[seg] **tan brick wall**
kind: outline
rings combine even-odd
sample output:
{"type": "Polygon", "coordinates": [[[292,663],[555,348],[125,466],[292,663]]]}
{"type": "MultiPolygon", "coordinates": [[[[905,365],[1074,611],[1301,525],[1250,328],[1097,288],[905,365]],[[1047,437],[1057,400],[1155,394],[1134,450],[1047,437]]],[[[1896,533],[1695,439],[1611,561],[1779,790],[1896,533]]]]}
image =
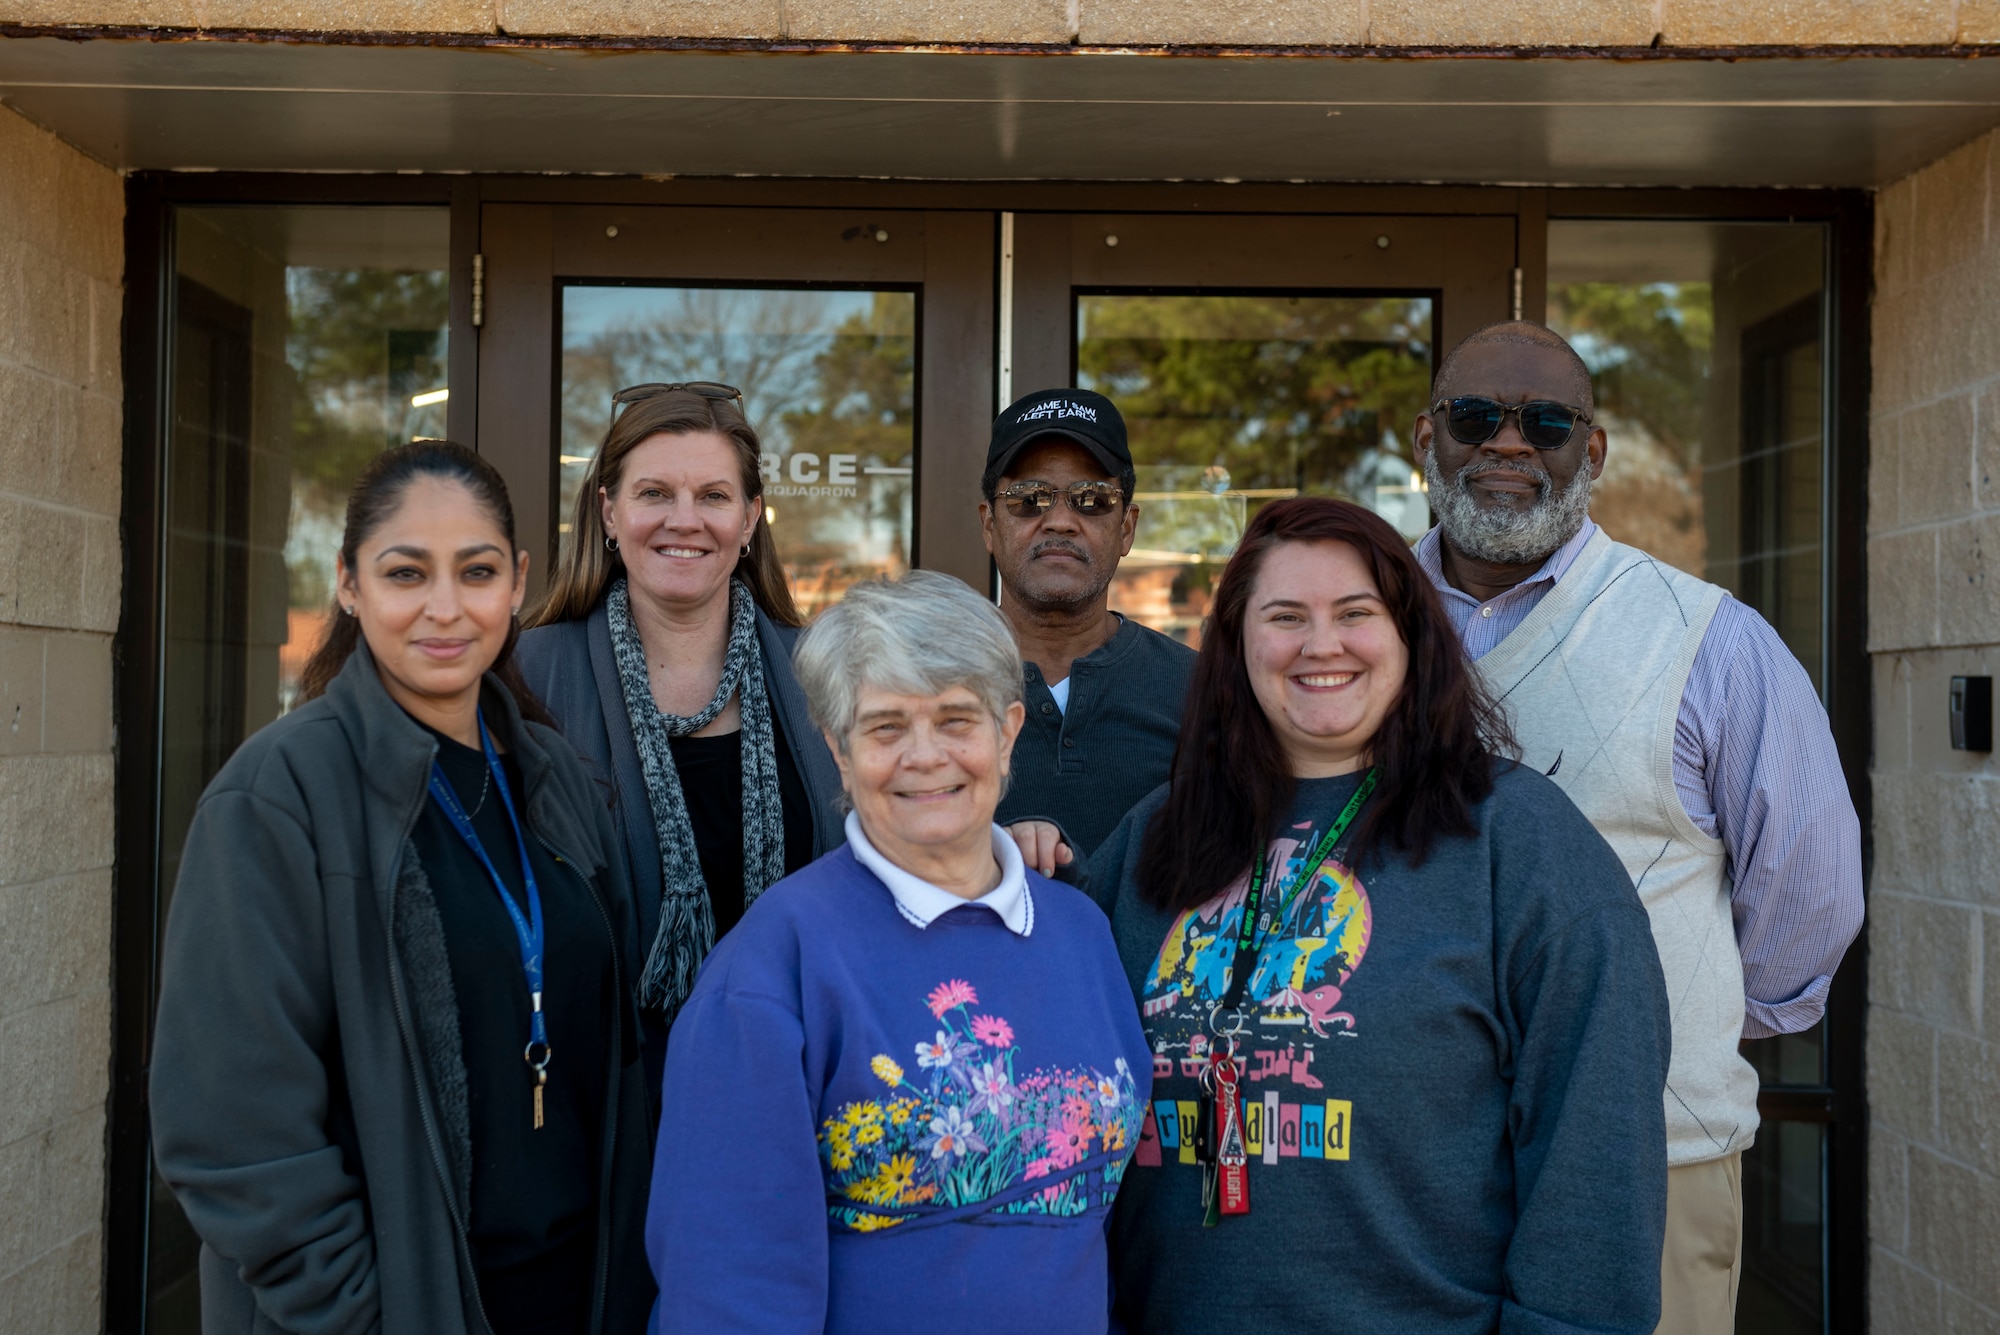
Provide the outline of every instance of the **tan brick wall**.
{"type": "Polygon", "coordinates": [[[0,1322],[11,1335],[72,1335],[100,1327],[105,1106],[109,1086],[112,816],[112,634],[120,607],[121,384],[119,355],[123,196],[119,176],[0,107],[0,1322]]]}
{"type": "Polygon", "coordinates": [[[1871,906],[1869,1065],[1872,1328],[1877,1331],[2000,1330],[2000,765],[1992,757],[1949,750],[1946,704],[1951,675],[2000,675],[2000,211],[1996,211],[1995,135],[1988,135],[1885,190],[1878,198],[1869,528],[1870,636],[1876,707],[1874,873],[1871,906]]]}
{"type": "Polygon", "coordinates": [[[943,44],[1146,45],[1460,47],[1664,46],[1911,45],[2000,42],[2000,0],[1486,0],[1476,5],[1459,0],[282,0],[0,0],[0,23],[347,32],[432,32],[943,44]]]}

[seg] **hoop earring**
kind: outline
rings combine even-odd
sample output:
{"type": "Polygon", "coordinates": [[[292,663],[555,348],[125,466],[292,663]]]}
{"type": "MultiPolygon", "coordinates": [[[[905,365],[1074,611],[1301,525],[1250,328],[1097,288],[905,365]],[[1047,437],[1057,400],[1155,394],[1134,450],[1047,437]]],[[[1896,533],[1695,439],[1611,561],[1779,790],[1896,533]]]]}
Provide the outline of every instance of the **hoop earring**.
{"type": "Polygon", "coordinates": [[[618,552],[619,548],[619,544],[617,538],[607,535],[603,540],[603,544],[606,551],[614,554],[618,552]]]}
{"type": "Polygon", "coordinates": [[[739,556],[740,559],[747,559],[750,555],[750,546],[746,543],[740,547],[739,556]]]}

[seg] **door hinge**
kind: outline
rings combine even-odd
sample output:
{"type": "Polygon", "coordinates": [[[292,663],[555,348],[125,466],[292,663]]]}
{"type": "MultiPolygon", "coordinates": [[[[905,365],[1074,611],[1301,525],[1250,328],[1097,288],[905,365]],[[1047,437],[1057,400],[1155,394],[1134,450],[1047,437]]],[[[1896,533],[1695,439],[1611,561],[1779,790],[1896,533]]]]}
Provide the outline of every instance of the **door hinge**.
{"type": "MultiPolygon", "coordinates": [[[[484,254],[475,254],[472,258],[471,297],[471,323],[475,328],[483,326],[484,312],[484,254]]],[[[1519,271],[1516,270],[1516,296],[1517,318],[1519,301],[1518,297],[1519,271]]]]}

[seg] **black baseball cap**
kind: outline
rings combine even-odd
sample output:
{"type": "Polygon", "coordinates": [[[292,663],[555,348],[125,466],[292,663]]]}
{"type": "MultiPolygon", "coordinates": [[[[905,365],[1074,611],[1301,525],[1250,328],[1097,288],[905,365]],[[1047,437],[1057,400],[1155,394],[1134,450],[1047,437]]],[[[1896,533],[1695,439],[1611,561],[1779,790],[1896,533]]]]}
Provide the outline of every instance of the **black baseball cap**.
{"type": "Polygon", "coordinates": [[[1132,467],[1125,424],[1116,406],[1106,397],[1080,388],[1060,388],[1036,392],[1021,398],[1002,411],[993,424],[986,465],[988,475],[1004,475],[1015,456],[1030,443],[1049,437],[1064,438],[1084,448],[1113,477],[1132,467]]]}

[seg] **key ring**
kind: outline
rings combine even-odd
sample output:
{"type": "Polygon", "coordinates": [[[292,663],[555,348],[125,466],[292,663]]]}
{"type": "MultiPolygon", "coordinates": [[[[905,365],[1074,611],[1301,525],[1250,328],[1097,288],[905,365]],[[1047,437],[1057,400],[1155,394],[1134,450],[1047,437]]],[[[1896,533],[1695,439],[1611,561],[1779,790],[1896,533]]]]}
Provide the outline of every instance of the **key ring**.
{"type": "Polygon", "coordinates": [[[1201,1088],[1205,1091],[1209,1091],[1214,1072],[1219,1065],[1227,1063],[1234,1067],[1238,1049],[1237,1036],[1233,1033],[1219,1036],[1226,1045],[1218,1055],[1216,1045],[1210,1045],[1209,1058],[1201,1067],[1197,1077],[1201,1088]]]}
{"type": "Polygon", "coordinates": [[[1228,1014],[1233,1022],[1230,1028],[1224,1029],[1218,1023],[1217,1017],[1223,1012],[1224,1008],[1220,1002],[1211,1007],[1209,1018],[1209,1027],[1212,1034],[1219,1038],[1228,1038],[1232,1040],[1232,1051],[1234,1037],[1247,1032],[1247,1023],[1240,1009],[1235,1007],[1228,1008],[1228,1014]]]}
{"type": "Polygon", "coordinates": [[[1203,1065],[1198,1075],[1198,1083],[1204,1093],[1212,1093],[1217,1070],[1224,1065],[1229,1066],[1233,1074],[1238,1068],[1236,1061],[1236,1038],[1232,1035],[1227,1038],[1228,1048],[1219,1056],[1214,1056],[1212,1050],[1210,1060],[1203,1065]]]}
{"type": "Polygon", "coordinates": [[[534,1041],[528,1044],[524,1050],[524,1059],[538,1077],[545,1079],[546,1069],[552,1057],[552,1047],[545,1042],[534,1041]],[[539,1060],[536,1055],[538,1048],[540,1052],[539,1060]]]}

